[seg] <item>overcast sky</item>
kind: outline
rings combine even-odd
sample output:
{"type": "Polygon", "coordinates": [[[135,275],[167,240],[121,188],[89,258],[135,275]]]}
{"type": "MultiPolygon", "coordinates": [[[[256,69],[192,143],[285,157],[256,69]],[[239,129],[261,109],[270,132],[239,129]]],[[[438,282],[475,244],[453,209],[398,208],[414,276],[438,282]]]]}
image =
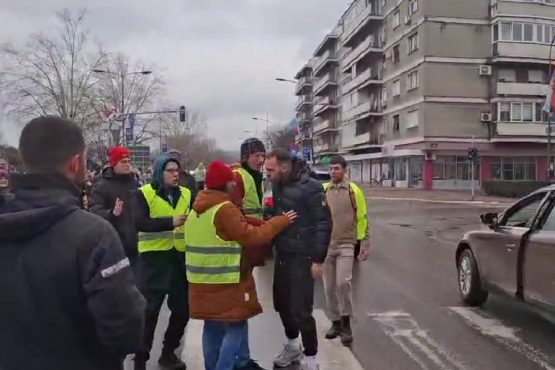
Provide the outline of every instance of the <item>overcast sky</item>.
{"type": "MultiPolygon", "coordinates": [[[[286,123],[294,117],[295,101],[293,84],[275,82],[274,77],[293,78],[298,69],[309,58],[324,35],[332,29],[350,1],[346,0],[160,0],[156,1],[138,0],[0,0],[0,42],[23,43],[31,33],[47,28],[57,10],[88,8],[88,26],[107,51],[122,52],[133,58],[154,64],[163,71],[168,84],[165,98],[203,112],[208,119],[210,135],[217,139],[219,146],[225,149],[236,150],[241,138],[249,135],[244,130],[265,129],[265,124],[251,120],[252,116],[264,116],[268,113],[272,122],[286,123]]],[[[0,124],[10,143],[15,144],[19,131],[0,116],[0,124]]]]}

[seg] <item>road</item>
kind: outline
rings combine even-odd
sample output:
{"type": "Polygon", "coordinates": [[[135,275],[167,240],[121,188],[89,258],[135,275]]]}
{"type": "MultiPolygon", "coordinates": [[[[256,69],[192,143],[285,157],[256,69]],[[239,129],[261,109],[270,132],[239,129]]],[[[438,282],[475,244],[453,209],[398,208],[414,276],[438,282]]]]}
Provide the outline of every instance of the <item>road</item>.
{"type": "MultiPolygon", "coordinates": [[[[372,251],[370,261],[356,265],[354,280],[355,298],[355,316],[353,321],[355,342],[351,353],[336,341],[321,340],[320,358],[323,370],[339,369],[344,370],[477,369],[531,370],[536,369],[555,370],[555,334],[551,323],[521,304],[493,296],[481,311],[462,307],[458,294],[454,253],[457,241],[464,231],[479,227],[478,215],[491,209],[475,204],[450,204],[381,200],[370,200],[370,216],[372,231],[372,251]]],[[[271,265],[257,271],[256,278],[265,313],[251,322],[252,354],[269,369],[273,357],[279,350],[283,338],[279,322],[271,307],[271,265]]],[[[202,324],[194,321],[189,328],[183,355],[192,370],[202,370],[200,337],[202,324]]],[[[325,318],[322,285],[317,284],[315,312],[322,338],[328,323],[325,318]]],[[[161,318],[164,326],[167,319],[166,311],[161,318]]],[[[157,346],[153,356],[157,358],[159,351],[157,346]]],[[[158,332],[157,341],[162,341],[158,332]]]]}

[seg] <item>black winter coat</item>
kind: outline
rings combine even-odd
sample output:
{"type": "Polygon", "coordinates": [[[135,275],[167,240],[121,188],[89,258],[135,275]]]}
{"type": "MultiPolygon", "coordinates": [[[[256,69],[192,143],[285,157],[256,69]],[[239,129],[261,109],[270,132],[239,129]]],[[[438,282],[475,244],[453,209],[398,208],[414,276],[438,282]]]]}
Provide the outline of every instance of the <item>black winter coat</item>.
{"type": "Polygon", "coordinates": [[[295,158],[293,162],[293,171],[288,182],[273,184],[274,215],[278,215],[291,210],[297,211],[299,218],[276,238],[274,243],[277,253],[291,253],[308,255],[315,263],[323,263],[326,257],[330,241],[332,226],[331,215],[325,200],[325,193],[321,183],[311,178],[305,161],[295,158]]]}
{"type": "Polygon", "coordinates": [[[144,319],[145,300],[136,288],[133,275],[117,234],[109,223],[97,216],[80,209],[78,198],[80,191],[59,174],[27,174],[14,176],[12,183],[14,194],[0,203],[0,289],[2,301],[0,305],[0,369],[83,370],[120,370],[122,357],[138,349],[141,343],[144,319]]]}
{"type": "Polygon", "coordinates": [[[120,238],[127,256],[133,261],[138,254],[138,235],[135,225],[135,196],[140,185],[132,175],[119,175],[115,174],[112,168],[108,167],[102,172],[101,177],[97,180],[93,186],[89,202],[89,211],[98,215],[111,223],[116,230],[120,238]],[[114,206],[117,198],[123,201],[123,213],[117,218],[112,212],[114,206]]]}

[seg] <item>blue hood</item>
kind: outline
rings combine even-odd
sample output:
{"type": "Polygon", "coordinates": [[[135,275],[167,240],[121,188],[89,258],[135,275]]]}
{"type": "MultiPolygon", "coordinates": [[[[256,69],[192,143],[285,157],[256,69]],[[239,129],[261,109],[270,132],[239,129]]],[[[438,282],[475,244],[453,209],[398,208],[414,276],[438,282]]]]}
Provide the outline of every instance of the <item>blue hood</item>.
{"type": "Polygon", "coordinates": [[[157,157],[154,163],[152,185],[155,189],[159,189],[163,181],[163,173],[166,166],[168,162],[173,162],[177,164],[181,168],[180,162],[176,158],[171,158],[165,155],[157,157]]]}

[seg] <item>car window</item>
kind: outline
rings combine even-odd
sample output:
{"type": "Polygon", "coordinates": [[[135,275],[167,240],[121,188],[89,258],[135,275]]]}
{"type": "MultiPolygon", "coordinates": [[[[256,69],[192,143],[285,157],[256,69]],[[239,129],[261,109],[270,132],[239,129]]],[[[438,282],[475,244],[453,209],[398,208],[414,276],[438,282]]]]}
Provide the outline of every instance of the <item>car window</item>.
{"type": "Polygon", "coordinates": [[[547,202],[545,203],[549,203],[549,209],[547,215],[543,217],[542,218],[541,230],[548,231],[555,231],[555,207],[552,200],[552,202],[547,202]]]}
{"type": "Polygon", "coordinates": [[[507,215],[504,217],[504,221],[502,226],[513,227],[521,227],[530,228],[546,194],[547,193],[539,193],[524,200],[508,211],[507,215]]]}

